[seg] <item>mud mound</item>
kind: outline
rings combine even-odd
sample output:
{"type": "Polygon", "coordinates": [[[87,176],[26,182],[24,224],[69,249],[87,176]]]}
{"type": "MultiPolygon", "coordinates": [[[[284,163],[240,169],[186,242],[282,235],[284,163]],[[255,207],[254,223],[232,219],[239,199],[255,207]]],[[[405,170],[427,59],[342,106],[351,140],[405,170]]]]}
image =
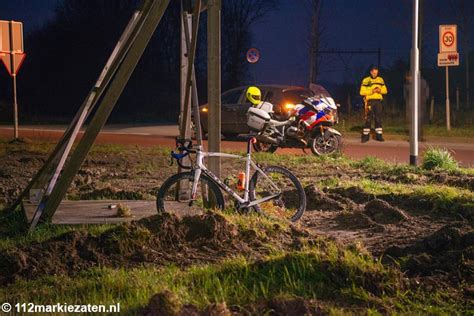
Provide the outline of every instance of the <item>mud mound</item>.
{"type": "Polygon", "coordinates": [[[364,190],[358,187],[354,187],[344,188],[340,187],[342,188],[336,188],[331,190],[330,192],[333,193],[340,195],[353,201],[358,204],[363,204],[374,199],[374,196],[365,192],[364,190]]]}
{"type": "Polygon", "coordinates": [[[331,197],[327,194],[320,190],[314,185],[310,185],[305,188],[305,191],[307,199],[307,210],[310,211],[318,210],[323,211],[340,211],[345,209],[345,205],[342,203],[331,197]]]}
{"type": "Polygon", "coordinates": [[[257,315],[288,315],[292,316],[307,315],[328,315],[318,305],[314,300],[309,300],[301,298],[283,299],[274,299],[243,307],[239,306],[227,306],[227,303],[212,304],[201,310],[196,306],[189,304],[181,306],[175,294],[168,291],[166,291],[153,295],[148,304],[144,309],[142,315],[149,316],[176,315],[184,316],[187,315],[204,316],[257,315]]]}
{"type": "Polygon", "coordinates": [[[364,213],[370,218],[374,221],[380,224],[395,224],[409,219],[408,215],[402,210],[392,206],[387,202],[383,200],[376,199],[368,202],[365,206],[364,213]]]}
{"type": "Polygon", "coordinates": [[[364,207],[356,205],[351,211],[342,212],[335,217],[335,220],[338,225],[337,227],[341,229],[372,229],[378,232],[384,232],[386,229],[384,225],[393,224],[397,224],[409,220],[409,216],[405,214],[405,212],[397,208],[392,206],[386,201],[376,199],[368,202],[364,207]]]}
{"type": "Polygon", "coordinates": [[[172,263],[183,266],[198,262],[215,262],[223,258],[242,254],[249,257],[258,258],[270,252],[270,247],[277,247],[287,249],[301,245],[304,234],[294,234],[292,230],[276,230],[263,236],[248,228],[240,228],[220,215],[212,213],[182,218],[169,214],[159,215],[139,221],[117,226],[97,236],[93,236],[84,231],[73,231],[43,242],[25,247],[0,252],[0,284],[8,283],[20,278],[34,278],[39,275],[73,274],[85,269],[97,266],[126,267],[150,264],[161,265],[172,263]]]}
{"type": "Polygon", "coordinates": [[[474,281],[474,232],[472,228],[466,229],[447,225],[413,245],[405,248],[393,247],[387,249],[385,254],[391,257],[401,259],[402,269],[410,276],[420,275],[421,276],[427,276],[443,274],[449,274],[459,281],[466,280],[471,283],[474,281]]]}
{"type": "Polygon", "coordinates": [[[338,225],[338,228],[345,229],[365,229],[373,227],[378,226],[373,220],[361,211],[354,212],[344,212],[338,215],[335,219],[338,225]]]}
{"type": "Polygon", "coordinates": [[[433,172],[431,175],[433,183],[450,185],[451,186],[456,186],[466,188],[472,190],[474,190],[474,176],[468,175],[452,175],[445,173],[437,173],[433,172]]]}

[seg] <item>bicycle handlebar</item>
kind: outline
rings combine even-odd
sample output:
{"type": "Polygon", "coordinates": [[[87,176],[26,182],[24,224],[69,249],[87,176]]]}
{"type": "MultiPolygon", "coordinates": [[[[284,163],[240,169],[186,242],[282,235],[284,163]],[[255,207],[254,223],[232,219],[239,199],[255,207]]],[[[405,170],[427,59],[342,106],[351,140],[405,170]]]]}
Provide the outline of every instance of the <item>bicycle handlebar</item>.
{"type": "Polygon", "coordinates": [[[183,169],[192,169],[192,167],[190,166],[186,166],[182,164],[182,159],[194,152],[196,151],[192,149],[192,140],[190,139],[176,138],[176,147],[177,151],[182,153],[177,153],[173,151],[171,153],[171,157],[176,160],[179,166],[183,169]]]}

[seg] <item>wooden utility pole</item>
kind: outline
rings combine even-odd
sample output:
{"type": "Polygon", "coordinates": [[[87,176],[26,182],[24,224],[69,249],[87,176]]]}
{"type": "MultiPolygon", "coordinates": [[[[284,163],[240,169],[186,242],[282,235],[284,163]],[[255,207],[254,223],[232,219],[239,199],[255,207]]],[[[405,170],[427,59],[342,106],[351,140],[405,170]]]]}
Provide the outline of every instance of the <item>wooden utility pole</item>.
{"type": "MultiPolygon", "coordinates": [[[[208,102],[209,106],[208,121],[208,148],[210,152],[221,152],[221,0],[209,0],[208,3],[208,102]]],[[[212,172],[218,176],[220,175],[220,158],[214,157],[209,160],[209,167],[212,172]]]]}

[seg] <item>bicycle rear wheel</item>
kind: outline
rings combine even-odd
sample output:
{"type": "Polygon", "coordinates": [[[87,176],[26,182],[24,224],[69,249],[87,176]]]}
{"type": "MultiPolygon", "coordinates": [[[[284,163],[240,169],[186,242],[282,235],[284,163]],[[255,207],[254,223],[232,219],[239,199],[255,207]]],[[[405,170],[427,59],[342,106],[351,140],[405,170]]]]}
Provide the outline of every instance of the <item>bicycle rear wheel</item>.
{"type": "Polygon", "coordinates": [[[224,198],[221,191],[214,182],[205,175],[201,175],[198,185],[196,198],[192,201],[191,196],[191,190],[194,180],[194,172],[187,172],[174,175],[167,179],[160,188],[157,194],[157,208],[158,212],[168,212],[186,216],[195,215],[201,213],[203,209],[208,209],[213,208],[220,209],[224,209],[224,198]]]}
{"type": "Polygon", "coordinates": [[[306,197],[304,189],[298,179],[288,170],[284,168],[276,166],[271,166],[262,169],[265,176],[259,172],[255,172],[250,181],[249,186],[249,192],[250,200],[253,201],[277,194],[278,196],[266,202],[254,206],[255,210],[271,217],[283,218],[294,222],[300,219],[306,209],[306,197]]]}

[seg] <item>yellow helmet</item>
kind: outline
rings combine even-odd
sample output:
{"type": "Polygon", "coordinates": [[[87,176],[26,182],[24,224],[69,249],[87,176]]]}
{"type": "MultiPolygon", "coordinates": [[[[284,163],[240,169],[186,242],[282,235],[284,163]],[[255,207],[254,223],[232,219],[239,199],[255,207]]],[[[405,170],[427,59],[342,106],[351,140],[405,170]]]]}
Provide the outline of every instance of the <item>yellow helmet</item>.
{"type": "Polygon", "coordinates": [[[246,95],[247,99],[254,105],[256,105],[260,104],[261,100],[261,90],[258,88],[254,86],[250,86],[247,90],[246,95]]]}

